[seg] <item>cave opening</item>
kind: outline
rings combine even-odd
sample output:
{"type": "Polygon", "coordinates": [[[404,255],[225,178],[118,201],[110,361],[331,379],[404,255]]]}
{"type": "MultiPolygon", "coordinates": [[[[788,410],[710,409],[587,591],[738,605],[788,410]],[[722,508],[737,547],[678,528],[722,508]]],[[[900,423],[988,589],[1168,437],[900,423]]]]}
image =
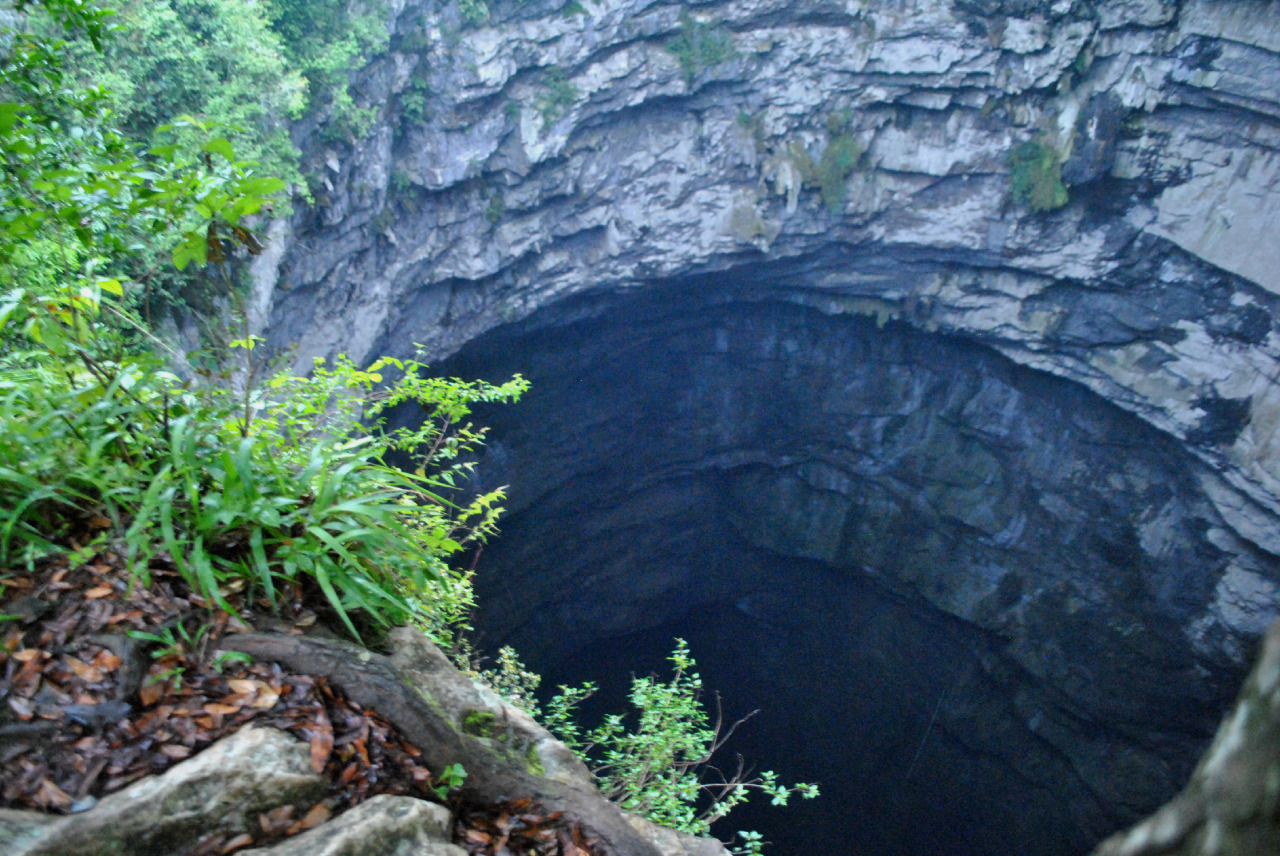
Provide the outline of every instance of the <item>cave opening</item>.
{"type": "Polygon", "coordinates": [[[516,407],[481,409],[474,420],[492,428],[475,476],[478,489],[509,485],[502,535],[484,549],[477,568],[480,644],[489,652],[510,643],[549,686],[595,681],[603,685],[592,710],[621,710],[631,674],[663,673],[673,637],[688,639],[708,692],[719,692],[729,719],[760,709],[726,747],[785,779],[821,783],[823,797],[777,810],[758,798],[715,827],[723,840],[739,829],[759,829],[779,856],[824,849],[844,854],[1077,855],[1170,797],[1181,786],[1234,692],[1242,667],[1187,631],[1213,598],[1214,581],[1234,559],[1212,506],[1198,493],[1192,458],[1174,442],[1077,385],[1019,366],[983,345],[860,314],[830,295],[736,288],[728,280],[572,298],[479,337],[438,368],[445,374],[499,380],[521,371],[534,387],[516,407]]]}

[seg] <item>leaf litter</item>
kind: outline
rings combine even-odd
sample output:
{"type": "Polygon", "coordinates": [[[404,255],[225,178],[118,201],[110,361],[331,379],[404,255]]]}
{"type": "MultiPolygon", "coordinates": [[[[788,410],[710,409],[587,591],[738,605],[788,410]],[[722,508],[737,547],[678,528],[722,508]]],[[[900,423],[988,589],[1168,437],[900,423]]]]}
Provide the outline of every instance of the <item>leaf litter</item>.
{"type": "MultiPolygon", "coordinates": [[[[330,779],[329,795],[310,807],[284,806],[258,816],[256,827],[239,834],[215,834],[200,841],[190,856],[221,856],[244,848],[263,846],[316,826],[377,794],[405,795],[439,802],[437,781],[421,761],[422,753],[380,715],[351,701],[322,677],[292,673],[275,664],[216,658],[216,640],[225,633],[251,630],[252,606],[240,592],[227,597],[238,613],[211,612],[173,568],[151,567],[152,585],[130,587],[130,577],[118,555],[105,553],[78,567],[54,563],[35,574],[0,574],[0,644],[0,807],[76,813],[147,775],[160,773],[250,722],[287,731],[309,745],[312,768],[330,779]]],[[[454,840],[474,856],[591,856],[592,843],[579,826],[525,801],[495,805],[475,804],[455,794],[449,804],[456,816],[454,840]]],[[[315,624],[323,601],[308,609],[306,593],[297,586],[282,599],[289,632],[299,633],[315,624]]]]}

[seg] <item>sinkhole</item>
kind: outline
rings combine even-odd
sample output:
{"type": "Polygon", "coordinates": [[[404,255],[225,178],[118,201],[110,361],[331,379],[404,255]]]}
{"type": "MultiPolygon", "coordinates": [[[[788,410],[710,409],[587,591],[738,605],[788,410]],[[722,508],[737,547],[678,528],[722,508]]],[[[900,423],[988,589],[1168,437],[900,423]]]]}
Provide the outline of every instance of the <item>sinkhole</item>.
{"type": "Polygon", "coordinates": [[[492,429],[475,475],[479,489],[510,485],[502,533],[478,559],[479,639],[488,652],[508,643],[550,684],[601,682],[595,710],[621,710],[630,675],[663,672],[675,636],[688,640],[709,693],[719,691],[728,720],[758,709],[726,748],[785,779],[820,782],[823,797],[776,810],[761,799],[716,826],[722,840],[738,829],[759,829],[779,856],[811,853],[1075,856],[1162,803],[1181,787],[1237,687],[1242,668],[1194,628],[1235,548],[1193,477],[1199,465],[1173,440],[1078,385],[1017,365],[981,344],[847,312],[830,296],[702,282],[569,299],[479,337],[439,367],[445,374],[499,380],[521,371],[534,385],[519,405],[480,410],[475,421],[492,429]]]}

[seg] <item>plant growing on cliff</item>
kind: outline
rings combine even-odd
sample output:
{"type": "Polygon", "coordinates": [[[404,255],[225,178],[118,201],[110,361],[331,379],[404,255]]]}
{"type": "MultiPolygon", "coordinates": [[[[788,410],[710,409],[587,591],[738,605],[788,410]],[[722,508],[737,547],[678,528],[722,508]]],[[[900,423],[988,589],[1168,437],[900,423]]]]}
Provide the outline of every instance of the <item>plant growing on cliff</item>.
{"type": "Polygon", "coordinates": [[[459,0],[458,5],[460,15],[466,23],[474,25],[482,23],[488,20],[490,13],[486,0],[459,0]]]}
{"type": "Polygon", "coordinates": [[[856,167],[863,154],[862,147],[851,134],[834,135],[829,141],[815,168],[813,180],[829,210],[833,213],[838,213],[843,205],[846,194],[846,183],[848,176],[856,167]]]}
{"type": "MultiPolygon", "coordinates": [[[[710,835],[711,824],[747,800],[752,792],[765,793],[774,805],[784,806],[793,794],[808,799],[818,796],[818,786],[804,783],[784,787],[772,770],[750,775],[739,756],[734,772],[728,776],[710,762],[741,721],[725,729],[718,705],[714,723],[701,701],[702,682],[686,642],[678,638],[670,660],[674,670],[671,679],[663,681],[655,676],[632,678],[630,700],[636,712],[631,720],[620,714],[608,715],[598,727],[585,731],[574,721],[574,709],[596,689],[590,683],[577,688],[563,687],[547,704],[544,719],[548,728],[589,763],[607,797],[629,811],[634,811],[655,822],[695,835],[710,835]]],[[[741,831],[743,853],[758,853],[762,844],[759,834],[741,831]]]]}
{"type": "Polygon", "coordinates": [[[680,31],[666,46],[673,53],[679,62],[683,78],[687,84],[691,84],[699,71],[716,67],[733,59],[737,54],[731,34],[726,30],[698,20],[691,15],[687,9],[682,9],[679,19],[680,31]]]}
{"type": "Polygon", "coordinates": [[[542,127],[544,131],[550,129],[573,105],[580,94],[579,90],[570,82],[562,69],[553,65],[547,72],[545,81],[547,89],[536,101],[535,106],[542,119],[542,127]]]}
{"type": "Polygon", "coordinates": [[[290,68],[297,69],[307,81],[308,97],[312,105],[328,103],[330,107],[326,135],[332,138],[361,138],[368,132],[376,115],[376,109],[357,106],[348,89],[348,74],[388,47],[390,35],[386,22],[386,6],[379,2],[353,4],[343,0],[266,0],[266,14],[272,28],[282,39],[290,68]]]}
{"type": "Polygon", "coordinates": [[[1010,170],[1012,194],[1016,200],[1039,212],[1052,210],[1065,206],[1070,198],[1061,176],[1062,163],[1060,153],[1040,140],[1025,141],[1010,152],[1008,159],[1010,170]]]}

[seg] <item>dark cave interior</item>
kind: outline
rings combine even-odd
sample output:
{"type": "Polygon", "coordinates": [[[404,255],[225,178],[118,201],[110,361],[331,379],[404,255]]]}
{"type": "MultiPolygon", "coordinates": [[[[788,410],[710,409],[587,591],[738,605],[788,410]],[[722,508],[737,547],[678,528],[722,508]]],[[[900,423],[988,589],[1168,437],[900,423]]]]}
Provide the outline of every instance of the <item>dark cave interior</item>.
{"type": "Polygon", "coordinates": [[[1208,535],[1219,523],[1189,474],[1195,464],[1175,442],[1072,383],[1018,366],[981,344],[810,306],[805,295],[736,287],[727,281],[567,300],[478,338],[439,368],[443,374],[499,380],[521,371],[534,387],[518,406],[477,410],[475,422],[493,428],[477,468],[476,487],[511,486],[501,535],[482,552],[477,577],[480,643],[487,652],[510,643],[549,686],[594,680],[603,686],[585,714],[622,710],[631,674],[665,673],[673,636],[688,640],[709,694],[719,692],[728,718],[760,709],[725,749],[791,780],[820,782],[823,796],[778,810],[760,798],[716,826],[722,840],[738,829],[759,829],[779,856],[829,849],[839,853],[1072,856],[1161,803],[1181,786],[1234,692],[1241,668],[1191,645],[1185,629],[1212,596],[1212,572],[1230,559],[1208,535]]]}

